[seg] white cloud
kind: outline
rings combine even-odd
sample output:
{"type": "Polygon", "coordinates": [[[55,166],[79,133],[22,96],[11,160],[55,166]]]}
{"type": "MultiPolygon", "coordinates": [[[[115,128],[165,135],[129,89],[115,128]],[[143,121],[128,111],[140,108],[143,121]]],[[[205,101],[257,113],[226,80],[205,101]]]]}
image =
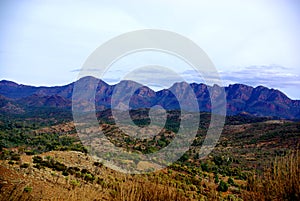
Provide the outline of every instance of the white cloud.
{"type": "Polygon", "coordinates": [[[221,72],[222,79],[226,83],[243,83],[248,84],[252,86],[264,85],[265,86],[284,89],[292,86],[293,87],[300,86],[300,76],[292,72],[290,68],[283,67],[275,65],[271,65],[269,66],[251,66],[235,71],[231,71],[221,72]]]}

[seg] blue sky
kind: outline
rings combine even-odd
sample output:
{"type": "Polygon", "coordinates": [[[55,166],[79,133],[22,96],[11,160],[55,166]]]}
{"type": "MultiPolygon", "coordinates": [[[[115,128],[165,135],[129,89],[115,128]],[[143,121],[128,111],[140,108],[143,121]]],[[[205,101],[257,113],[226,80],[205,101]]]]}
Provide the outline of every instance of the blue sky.
{"type": "MultiPolygon", "coordinates": [[[[142,29],[162,29],[172,31],[188,37],[199,45],[212,60],[226,85],[232,83],[242,83],[254,86],[263,85],[283,91],[291,98],[300,99],[300,59],[299,55],[300,49],[300,20],[299,16],[300,4],[298,0],[225,0],[214,0],[206,1],[192,0],[178,1],[174,0],[128,1],[88,1],[29,0],[25,1],[7,0],[1,0],[0,5],[0,79],[12,80],[22,84],[41,85],[62,85],[74,81],[78,75],[78,71],[91,53],[100,45],[110,39],[126,32],[142,29]]],[[[107,81],[114,82],[122,78],[122,73],[128,73],[130,65],[138,65],[133,59],[128,59],[118,63],[123,71],[111,71],[111,75],[107,76],[107,81]]],[[[190,82],[202,80],[192,71],[182,69],[182,76],[190,82]]],[[[165,62],[162,55],[160,63],[177,68],[181,68],[181,63],[165,62]]]]}

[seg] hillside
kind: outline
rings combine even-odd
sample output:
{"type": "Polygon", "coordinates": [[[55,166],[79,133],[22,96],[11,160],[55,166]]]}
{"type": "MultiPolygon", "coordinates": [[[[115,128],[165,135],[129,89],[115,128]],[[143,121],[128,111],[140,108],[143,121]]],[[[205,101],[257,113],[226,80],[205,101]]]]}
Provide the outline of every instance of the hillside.
{"type": "MultiPolygon", "coordinates": [[[[12,129],[9,122],[1,121],[1,143],[6,142],[9,147],[2,147],[0,171],[0,200],[100,200],[217,200],[253,200],[252,187],[250,182],[253,175],[264,170],[272,165],[271,162],[278,157],[287,156],[295,150],[299,150],[300,140],[300,123],[281,120],[268,120],[263,118],[251,119],[236,116],[229,118],[217,146],[211,154],[204,159],[199,159],[197,155],[203,139],[203,134],[206,130],[205,126],[200,130],[189,151],[184,154],[179,161],[164,169],[156,172],[139,175],[133,175],[123,174],[106,167],[99,161],[86,154],[87,150],[80,146],[73,123],[69,122],[46,127],[38,124],[33,125],[30,121],[20,124],[16,121],[12,129]]],[[[103,124],[107,137],[114,137],[112,142],[139,152],[144,152],[129,142],[122,140],[120,133],[111,124],[103,124]]],[[[160,149],[163,141],[153,141],[149,140],[147,145],[160,149]]],[[[141,161],[136,165],[141,168],[149,168],[148,164],[141,161]]],[[[130,161],[123,161],[124,164],[135,164],[134,160],[130,161]]],[[[202,120],[204,126],[206,120],[202,120]]],[[[298,172],[300,167],[296,166],[298,172]]]]}

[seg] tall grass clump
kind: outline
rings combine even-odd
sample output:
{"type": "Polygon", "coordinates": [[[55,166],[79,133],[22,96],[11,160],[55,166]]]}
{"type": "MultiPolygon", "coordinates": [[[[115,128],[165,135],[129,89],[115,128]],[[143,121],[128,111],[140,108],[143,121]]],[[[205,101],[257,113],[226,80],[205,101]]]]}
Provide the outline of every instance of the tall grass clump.
{"type": "Polygon", "coordinates": [[[134,182],[130,183],[123,183],[117,186],[116,193],[113,200],[118,201],[187,201],[188,199],[181,193],[176,189],[168,186],[164,186],[156,183],[146,182],[134,182]]]}
{"type": "Polygon", "coordinates": [[[290,153],[283,157],[277,157],[272,164],[271,167],[267,168],[260,176],[253,176],[248,178],[248,191],[244,191],[243,195],[245,200],[264,200],[268,201],[279,200],[300,200],[300,156],[299,151],[295,151],[290,153]]]}

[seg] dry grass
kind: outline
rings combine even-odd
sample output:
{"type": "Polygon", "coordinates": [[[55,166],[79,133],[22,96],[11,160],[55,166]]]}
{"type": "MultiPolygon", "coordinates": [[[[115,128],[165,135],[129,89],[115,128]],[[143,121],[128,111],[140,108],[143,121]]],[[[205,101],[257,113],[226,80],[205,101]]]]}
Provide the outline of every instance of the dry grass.
{"type": "MultiPolygon", "coordinates": [[[[55,195],[54,194],[50,201],[97,201],[108,200],[108,199],[103,191],[99,189],[82,186],[82,187],[75,188],[69,191],[64,195],[59,195],[61,196],[55,195]]],[[[41,200],[43,200],[42,197],[41,200]]]]}
{"type": "Polygon", "coordinates": [[[264,173],[260,176],[254,176],[248,179],[248,190],[243,193],[244,200],[259,200],[263,201],[274,200],[300,200],[300,155],[298,150],[285,156],[285,157],[277,157],[270,168],[266,169],[264,173]]]}
{"type": "Polygon", "coordinates": [[[14,185],[10,186],[6,189],[5,189],[7,193],[6,194],[0,193],[0,200],[3,201],[12,201],[27,200],[25,201],[33,200],[33,198],[30,192],[25,192],[24,190],[26,186],[28,186],[29,185],[24,182],[21,182],[14,185]]]}
{"type": "MultiPolygon", "coordinates": [[[[48,171],[35,171],[35,177],[25,176],[21,176],[26,172],[18,173],[8,167],[2,167],[2,176],[0,176],[0,200],[7,201],[43,200],[58,201],[62,200],[71,201],[98,201],[102,200],[123,201],[174,201],[197,200],[239,200],[226,198],[230,192],[222,193],[216,191],[216,186],[212,180],[213,179],[203,180],[197,186],[189,185],[180,185],[184,183],[176,183],[174,179],[175,172],[169,175],[162,172],[146,176],[140,175],[124,175],[110,170],[103,167],[100,175],[104,182],[97,185],[97,182],[90,183],[80,179],[80,184],[74,185],[69,181],[79,179],[70,175],[68,180],[61,176],[59,180],[55,181],[50,178],[46,181],[40,181],[41,174],[48,175],[48,171]],[[23,189],[28,186],[32,187],[32,192],[27,192],[23,189]],[[6,185],[1,179],[6,175],[6,185]]],[[[300,200],[300,156],[299,152],[295,152],[283,157],[279,157],[273,162],[271,167],[266,169],[262,175],[257,175],[249,178],[247,187],[249,189],[241,191],[243,200],[300,200]]]]}
{"type": "Polygon", "coordinates": [[[117,187],[116,191],[116,195],[115,195],[113,200],[118,201],[181,201],[188,200],[182,193],[178,192],[178,190],[169,186],[157,184],[158,183],[144,182],[139,182],[133,181],[135,182],[127,183],[122,183],[117,187]]]}
{"type": "Polygon", "coordinates": [[[6,189],[7,194],[2,194],[0,197],[0,201],[32,201],[39,200],[62,201],[98,201],[102,200],[123,201],[182,201],[189,200],[181,193],[175,188],[169,186],[157,184],[145,181],[139,180],[141,181],[133,180],[134,181],[129,181],[117,183],[109,188],[110,189],[95,188],[88,186],[83,185],[79,187],[74,188],[66,192],[65,189],[60,189],[65,193],[56,194],[52,194],[50,198],[49,196],[45,197],[45,192],[41,191],[41,196],[34,196],[29,192],[25,192],[24,189],[27,185],[24,183],[16,184],[10,187],[10,189],[6,189]]]}
{"type": "MultiPolygon", "coordinates": [[[[16,184],[12,185],[5,189],[5,192],[7,193],[0,193],[0,200],[3,201],[34,201],[38,200],[59,201],[93,201],[108,200],[106,199],[105,198],[105,194],[102,190],[84,186],[72,189],[68,191],[62,188],[60,193],[54,193],[48,194],[50,193],[45,191],[41,191],[38,193],[32,194],[32,192],[27,192],[24,190],[27,186],[31,186],[24,183],[18,183],[20,184],[16,184]]],[[[59,190],[59,187],[54,190],[59,190]]],[[[35,190],[34,188],[33,186],[33,190],[35,190]]],[[[0,189],[3,191],[4,189],[0,189]]]]}

